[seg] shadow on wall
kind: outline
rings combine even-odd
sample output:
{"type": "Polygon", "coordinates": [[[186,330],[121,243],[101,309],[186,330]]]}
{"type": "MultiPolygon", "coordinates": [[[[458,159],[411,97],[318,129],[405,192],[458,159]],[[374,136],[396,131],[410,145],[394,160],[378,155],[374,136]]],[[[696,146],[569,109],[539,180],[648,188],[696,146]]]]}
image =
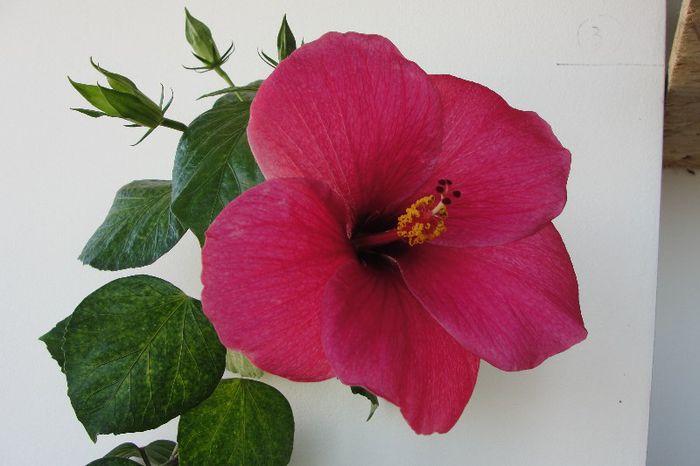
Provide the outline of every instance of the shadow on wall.
{"type": "MultiPolygon", "coordinates": [[[[700,232],[700,175],[693,175],[681,169],[664,171],[662,182],[658,284],[650,422],[647,466],[697,466],[700,456],[700,443],[696,441],[700,434],[700,399],[696,394],[700,379],[700,365],[698,355],[700,336],[700,289],[697,285],[700,260],[700,251],[697,246],[697,237],[700,232]]],[[[669,56],[681,6],[681,0],[668,0],[667,5],[666,57],[669,56]]]]}

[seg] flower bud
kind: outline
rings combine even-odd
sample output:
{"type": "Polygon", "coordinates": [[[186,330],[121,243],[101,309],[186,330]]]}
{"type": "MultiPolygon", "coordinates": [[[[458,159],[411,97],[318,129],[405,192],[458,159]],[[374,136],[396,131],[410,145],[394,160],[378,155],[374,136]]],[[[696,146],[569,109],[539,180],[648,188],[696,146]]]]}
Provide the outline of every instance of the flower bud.
{"type": "Polygon", "coordinates": [[[186,18],[185,27],[186,39],[191,46],[195,55],[203,61],[210,63],[217,62],[220,58],[218,50],[212,36],[210,29],[202,22],[192,16],[185,7],[186,18]]]}
{"type": "Polygon", "coordinates": [[[185,27],[185,33],[186,39],[192,48],[192,53],[205,66],[192,68],[186,67],[186,68],[204,72],[217,68],[227,61],[233,51],[233,44],[229,47],[223,55],[221,55],[214,41],[209,27],[191,15],[187,9],[185,9],[186,16],[185,27]]]}
{"type": "Polygon", "coordinates": [[[97,110],[82,108],[74,108],[72,109],[94,118],[105,116],[121,118],[131,123],[126,126],[150,128],[146,134],[139,142],[152,132],[155,128],[161,125],[169,126],[183,131],[184,125],[165,118],[165,113],[172,102],[172,96],[164,107],[164,89],[161,84],[160,104],[156,103],[139,90],[135,83],[125,76],[111,72],[101,67],[91,59],[91,63],[96,70],[106,77],[109,87],[105,87],[99,84],[94,85],[75,82],[68,78],[72,86],[97,110]]]}
{"type": "Polygon", "coordinates": [[[140,126],[154,128],[162,122],[167,105],[164,109],[150,99],[138,89],[134,82],[122,75],[111,72],[99,66],[91,58],[91,63],[95,69],[106,77],[109,87],[79,83],[69,79],[74,88],[91,104],[99,111],[87,109],[74,109],[86,115],[94,117],[106,116],[123,118],[140,126]]]}
{"type": "MultiPolygon", "coordinates": [[[[276,68],[282,60],[288,57],[288,56],[297,49],[296,40],[286,19],[286,15],[285,13],[277,37],[277,43],[278,59],[276,60],[271,57],[261,50],[258,50],[259,57],[267,64],[273,68],[276,68]]],[[[304,45],[303,39],[301,45],[304,45]]]]}
{"type": "Polygon", "coordinates": [[[292,32],[286,19],[286,13],[283,17],[282,23],[277,38],[278,60],[281,61],[289,56],[293,52],[296,50],[296,41],[293,33],[292,32]]]}

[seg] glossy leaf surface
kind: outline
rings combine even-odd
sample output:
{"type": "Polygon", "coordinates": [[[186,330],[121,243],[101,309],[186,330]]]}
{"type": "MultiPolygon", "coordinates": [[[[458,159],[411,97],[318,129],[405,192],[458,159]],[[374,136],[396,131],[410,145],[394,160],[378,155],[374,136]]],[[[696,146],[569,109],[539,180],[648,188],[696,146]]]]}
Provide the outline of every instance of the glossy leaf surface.
{"type": "Polygon", "coordinates": [[[198,404],[213,392],[225,368],[225,351],[213,328],[202,312],[200,303],[166,281],[145,274],[118,279],[109,283],[91,294],[76,308],[67,326],[64,343],[65,363],[69,395],[77,416],[93,439],[99,434],[141,431],[157,427],[198,404]]]}
{"type": "Polygon", "coordinates": [[[254,159],[247,140],[246,130],[249,116],[250,102],[230,100],[217,105],[194,120],[184,133],[178,145],[173,173],[173,186],[172,209],[182,224],[191,229],[203,244],[205,231],[213,220],[226,205],[245,190],[263,181],[263,177],[254,159]]]}
{"type": "Polygon", "coordinates": [[[83,250],[79,258],[82,262],[101,270],[118,270],[151,264],[168,251],[180,240],[186,230],[170,210],[171,192],[171,182],[163,180],[138,180],[125,185],[117,193],[112,206],[105,220],[92,236],[83,250]]]}
{"type": "Polygon", "coordinates": [[[275,466],[288,464],[292,452],[294,432],[294,422],[290,405],[281,393],[274,388],[261,382],[247,379],[228,379],[221,382],[210,398],[181,417],[179,425],[178,440],[180,447],[180,466],[214,465],[237,466],[261,465],[275,466]]]}
{"type": "Polygon", "coordinates": [[[69,316],[56,324],[54,328],[39,338],[46,346],[51,356],[58,364],[63,371],[64,359],[63,342],[65,332],[70,316],[69,316]]]}

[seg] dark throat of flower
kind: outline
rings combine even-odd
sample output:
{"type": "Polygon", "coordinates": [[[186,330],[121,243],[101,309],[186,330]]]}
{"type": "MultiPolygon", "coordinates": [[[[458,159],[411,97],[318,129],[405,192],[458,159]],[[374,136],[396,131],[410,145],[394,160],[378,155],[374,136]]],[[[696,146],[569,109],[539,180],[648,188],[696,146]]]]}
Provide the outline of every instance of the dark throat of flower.
{"type": "Polygon", "coordinates": [[[451,189],[452,181],[448,179],[440,179],[435,189],[436,194],[429,194],[418,199],[402,214],[394,221],[395,227],[387,230],[375,233],[364,233],[360,231],[353,235],[351,240],[358,253],[366,253],[399,242],[407,244],[411,247],[431,241],[443,234],[447,230],[448,207],[456,199],[460,198],[461,192],[457,190],[451,189]]]}

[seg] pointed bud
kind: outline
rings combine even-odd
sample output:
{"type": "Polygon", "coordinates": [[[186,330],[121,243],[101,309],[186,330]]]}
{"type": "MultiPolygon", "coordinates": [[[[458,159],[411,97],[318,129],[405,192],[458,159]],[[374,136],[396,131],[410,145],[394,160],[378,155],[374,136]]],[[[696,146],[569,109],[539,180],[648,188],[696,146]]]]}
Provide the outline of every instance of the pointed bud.
{"type": "Polygon", "coordinates": [[[278,61],[281,61],[289,56],[293,52],[296,50],[296,40],[292,32],[286,19],[286,13],[283,17],[282,23],[277,38],[278,61]]]}
{"type": "Polygon", "coordinates": [[[161,107],[139,90],[134,82],[122,75],[108,71],[97,64],[91,59],[91,63],[96,70],[105,76],[111,89],[117,92],[130,95],[136,98],[150,113],[155,114],[161,113],[161,107]]]}
{"type": "Polygon", "coordinates": [[[99,110],[105,115],[113,117],[118,117],[120,116],[117,110],[110,104],[103,94],[99,86],[75,82],[69,76],[69,80],[71,84],[89,103],[99,110]]]}
{"type": "Polygon", "coordinates": [[[80,83],[68,78],[73,87],[92,105],[97,109],[73,108],[73,110],[94,118],[106,116],[124,119],[133,124],[127,126],[138,126],[150,128],[151,131],[160,125],[171,126],[177,123],[165,118],[165,113],[173,99],[163,106],[164,91],[161,92],[160,105],[156,103],[139,90],[135,83],[125,76],[109,71],[101,67],[91,59],[91,63],[96,70],[106,77],[109,87],[105,87],[99,84],[95,85],[80,83]]]}
{"type": "Polygon", "coordinates": [[[185,35],[188,42],[192,48],[193,54],[208,67],[213,67],[222,63],[222,58],[214,41],[210,29],[204,23],[192,16],[185,7],[186,18],[185,25],[185,35]]]}
{"type": "Polygon", "coordinates": [[[146,127],[152,128],[158,126],[163,118],[163,112],[154,102],[146,98],[146,102],[134,95],[103,87],[98,85],[102,94],[108,102],[117,112],[119,117],[123,118],[146,127]]]}

